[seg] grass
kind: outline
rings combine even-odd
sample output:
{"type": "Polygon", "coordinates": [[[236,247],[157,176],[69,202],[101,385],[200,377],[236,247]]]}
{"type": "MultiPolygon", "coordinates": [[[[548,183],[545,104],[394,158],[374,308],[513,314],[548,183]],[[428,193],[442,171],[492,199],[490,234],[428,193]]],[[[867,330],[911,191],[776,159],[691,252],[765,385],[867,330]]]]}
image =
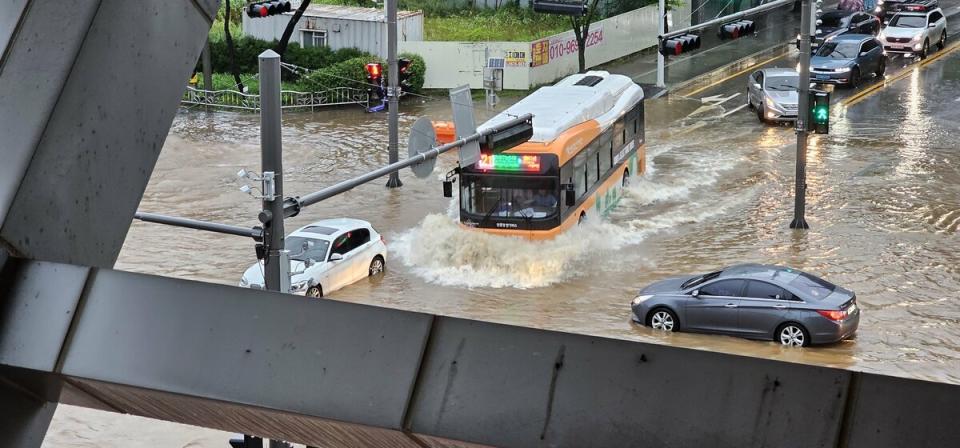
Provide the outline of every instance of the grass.
{"type": "Polygon", "coordinates": [[[424,26],[424,39],[430,41],[505,41],[526,42],[556,34],[570,29],[571,25],[567,17],[554,15],[536,14],[527,9],[501,8],[497,10],[466,10],[446,16],[425,17],[424,26]]]}

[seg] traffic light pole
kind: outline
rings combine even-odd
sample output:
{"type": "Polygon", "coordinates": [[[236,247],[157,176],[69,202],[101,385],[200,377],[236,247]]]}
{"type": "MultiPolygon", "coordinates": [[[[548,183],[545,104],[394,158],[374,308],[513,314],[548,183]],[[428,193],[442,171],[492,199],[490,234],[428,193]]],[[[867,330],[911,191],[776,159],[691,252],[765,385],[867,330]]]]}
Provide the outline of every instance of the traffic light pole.
{"type": "MultiPolygon", "coordinates": [[[[665,82],[665,57],[661,51],[658,51],[657,62],[657,76],[656,87],[664,88],[666,87],[665,82]]],[[[658,36],[662,36],[666,34],[667,30],[666,4],[666,0],[659,0],[658,13],[659,17],[658,32],[658,36]]],[[[662,43],[662,39],[661,37],[658,47],[660,50],[662,43]]]]}
{"type": "MultiPolygon", "coordinates": [[[[388,86],[387,90],[388,102],[388,149],[389,163],[394,165],[399,159],[398,151],[399,141],[398,133],[399,83],[399,74],[397,56],[397,0],[386,0],[385,5],[386,9],[388,52],[388,86]]],[[[389,177],[386,186],[390,188],[402,187],[398,172],[392,172],[389,177]]]]}
{"type": "Polygon", "coordinates": [[[796,126],[797,142],[794,217],[790,225],[790,229],[808,229],[809,227],[805,219],[806,173],[806,158],[808,138],[808,122],[811,106],[809,100],[811,44],[812,0],[802,0],[800,50],[800,58],[798,112],[796,126]]]}
{"type": "Polygon", "coordinates": [[[259,72],[261,111],[261,147],[262,175],[264,179],[262,210],[258,219],[264,224],[265,282],[265,289],[274,291],[289,292],[289,262],[284,245],[284,203],[282,173],[281,106],[280,89],[280,56],[272,50],[265,50],[259,57],[259,72]]]}

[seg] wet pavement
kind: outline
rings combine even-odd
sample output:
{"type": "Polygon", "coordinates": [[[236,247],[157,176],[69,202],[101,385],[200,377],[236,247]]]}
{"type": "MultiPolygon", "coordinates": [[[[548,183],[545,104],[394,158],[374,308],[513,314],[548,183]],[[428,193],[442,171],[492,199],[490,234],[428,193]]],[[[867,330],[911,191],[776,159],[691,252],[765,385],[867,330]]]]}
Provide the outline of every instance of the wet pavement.
{"type": "MultiPolygon", "coordinates": [[[[886,86],[853,102],[848,99],[870,87],[835,91],[831,135],[813,137],[808,157],[808,231],[792,231],[795,137],[790,126],[763,126],[744,105],[745,78],[741,76],[683,97],[681,91],[647,103],[648,172],[633,182],[628,195],[607,221],[594,220],[552,241],[539,242],[502,238],[460,229],[455,222],[456,203],[442,197],[440,178],[455,165],[456,154],[443,155],[431,179],[417,179],[408,171],[402,172],[403,188],[389,191],[378,181],[310,208],[286,224],[289,230],[322,218],[346,216],[369,220],[386,236],[389,249],[386,275],[333,292],[332,299],[550,329],[852,369],[960,384],[960,253],[960,166],[956,136],[960,130],[960,49],[921,66],[911,59],[895,58],[889,64],[886,86]],[[863,311],[857,339],[823,347],[788,349],[775,344],[720,336],[660,333],[630,322],[628,304],[639,287],[667,275],[707,271],[742,261],[784,264],[815,273],[855,291],[863,311]],[[699,98],[739,94],[722,104],[706,106],[699,98]]],[[[242,225],[254,225],[260,202],[238,191],[234,173],[241,168],[259,169],[259,128],[257,115],[192,110],[178,113],[139,210],[242,225]]],[[[305,194],[386,163],[386,115],[344,109],[284,116],[284,156],[286,195],[305,194]]],[[[255,256],[251,240],[134,222],[116,268],[234,285],[255,256]]],[[[449,120],[449,105],[440,100],[403,104],[400,139],[418,115],[449,120]]],[[[45,446],[109,446],[105,443],[78,444],[62,434],[73,413],[58,412],[45,446]]],[[[795,53],[768,65],[794,66],[795,53]]],[[[494,113],[478,108],[478,121],[494,113]]]]}

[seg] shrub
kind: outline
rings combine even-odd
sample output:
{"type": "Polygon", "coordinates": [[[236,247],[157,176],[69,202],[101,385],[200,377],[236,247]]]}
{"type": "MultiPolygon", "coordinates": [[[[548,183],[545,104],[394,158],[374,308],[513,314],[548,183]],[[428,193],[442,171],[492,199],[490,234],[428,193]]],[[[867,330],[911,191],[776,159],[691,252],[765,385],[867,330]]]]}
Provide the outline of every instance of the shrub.
{"type": "MultiPolygon", "coordinates": [[[[320,91],[332,89],[338,87],[346,87],[363,88],[367,83],[367,73],[365,67],[368,62],[379,62],[385,66],[385,60],[369,55],[363,55],[346,60],[312,72],[300,80],[300,84],[306,89],[312,91],[320,91]]],[[[411,60],[409,71],[410,75],[409,79],[410,85],[409,91],[416,93],[420,92],[423,88],[425,69],[425,62],[418,54],[400,54],[400,58],[406,58],[411,60]]]]}

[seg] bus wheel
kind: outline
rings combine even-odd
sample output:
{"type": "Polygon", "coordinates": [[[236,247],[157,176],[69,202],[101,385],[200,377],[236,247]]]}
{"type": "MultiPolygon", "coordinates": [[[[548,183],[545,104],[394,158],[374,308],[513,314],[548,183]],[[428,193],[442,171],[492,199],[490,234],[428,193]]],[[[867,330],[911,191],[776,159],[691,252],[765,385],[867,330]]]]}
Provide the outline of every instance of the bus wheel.
{"type": "Polygon", "coordinates": [[[578,220],[578,225],[580,225],[587,221],[586,213],[585,212],[581,212],[579,217],[578,220]]]}
{"type": "Polygon", "coordinates": [[[629,187],[630,183],[630,179],[629,170],[624,170],[624,172],[622,182],[622,187],[625,187],[623,188],[629,187]]]}

